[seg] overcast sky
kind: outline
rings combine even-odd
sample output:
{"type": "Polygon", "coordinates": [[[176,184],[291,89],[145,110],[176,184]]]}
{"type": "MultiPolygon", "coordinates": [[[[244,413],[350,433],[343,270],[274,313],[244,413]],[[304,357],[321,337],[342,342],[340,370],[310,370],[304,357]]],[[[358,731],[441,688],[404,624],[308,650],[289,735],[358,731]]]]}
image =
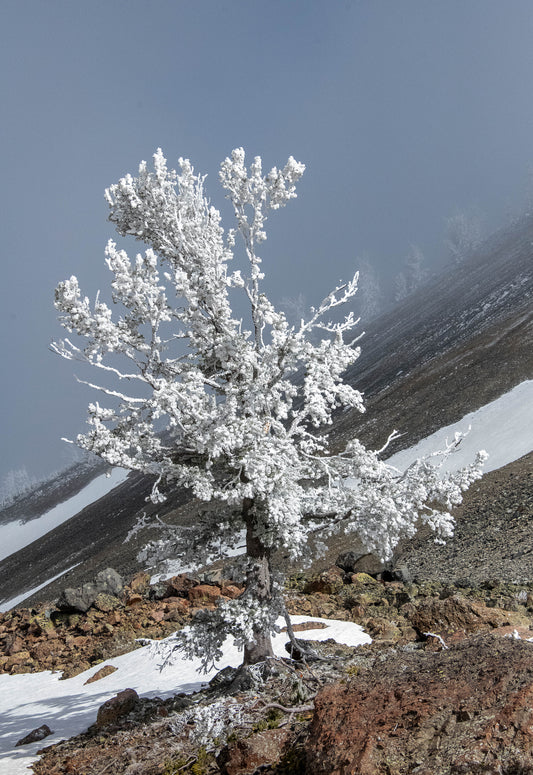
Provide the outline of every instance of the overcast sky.
{"type": "Polygon", "coordinates": [[[265,165],[282,165],[290,154],[308,166],[296,199],[269,221],[269,239],[263,251],[269,287],[276,301],[303,293],[309,303],[318,302],[337,280],[351,275],[365,252],[382,275],[398,273],[411,241],[418,243],[431,264],[442,265],[445,218],[456,209],[478,207],[496,227],[524,200],[533,156],[533,3],[529,0],[89,0],[2,0],[0,33],[1,251],[2,417],[0,475],[24,465],[32,476],[42,476],[69,462],[69,448],[59,439],[85,430],[86,405],[92,396],[74,381],[75,366],[49,352],[49,342],[62,335],[52,303],[56,283],[75,273],[88,296],[101,287],[104,297],[109,283],[103,250],[108,238],[114,236],[103,195],[104,189],[162,147],[171,166],[183,155],[208,176],[206,189],[214,205],[225,208],[217,177],[219,164],[234,147],[243,146],[249,156],[262,155],[265,165]]]}

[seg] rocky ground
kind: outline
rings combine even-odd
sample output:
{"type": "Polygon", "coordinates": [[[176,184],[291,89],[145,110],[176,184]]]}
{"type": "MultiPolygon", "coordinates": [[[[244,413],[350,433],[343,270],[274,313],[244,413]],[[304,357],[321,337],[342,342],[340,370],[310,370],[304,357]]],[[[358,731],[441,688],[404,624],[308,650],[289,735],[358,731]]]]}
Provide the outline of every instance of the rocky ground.
{"type": "MultiPolygon", "coordinates": [[[[35,775],[101,775],[105,773],[136,775],[290,773],[314,775],[382,775],[454,773],[533,773],[533,642],[533,582],[513,583],[502,578],[456,583],[421,578],[394,580],[386,573],[380,578],[356,571],[357,559],[345,556],[323,572],[290,577],[286,591],[287,609],[293,613],[350,620],[361,624],[375,639],[371,645],[353,648],[326,641],[313,644],[317,659],[272,661],[267,675],[258,670],[239,674],[224,670],[204,691],[163,700],[142,700],[129,690],[101,707],[93,726],[84,734],[45,749],[34,769],[35,775]]],[[[44,604],[3,614],[0,620],[0,670],[14,674],[49,669],[62,670],[65,678],[137,646],[136,637],[161,638],[188,621],[197,610],[241,593],[240,586],[216,571],[211,578],[197,579],[182,575],[150,587],[147,575],[139,574],[123,589],[99,593],[97,585],[63,595],[56,606],[44,604]]]]}
{"type": "MultiPolygon", "coordinates": [[[[330,642],[313,644],[319,658],[313,661],[274,660],[268,673],[225,674],[199,694],[147,701],[130,693],[107,704],[86,734],[44,749],[35,775],[104,775],[172,775],[176,773],[242,775],[256,773],[314,775],[433,775],[479,773],[499,775],[533,775],[533,608],[533,578],[531,526],[533,519],[532,454],[484,477],[470,490],[457,514],[456,534],[444,548],[423,534],[399,548],[392,564],[386,568],[369,555],[360,557],[352,540],[344,535],[330,545],[327,557],[306,572],[290,571],[285,595],[288,610],[294,614],[345,619],[361,624],[374,639],[372,645],[350,648],[330,642]]],[[[32,601],[32,606],[0,615],[0,671],[13,674],[46,670],[61,670],[65,678],[139,646],[136,638],[161,638],[185,624],[196,611],[240,594],[241,586],[219,567],[198,578],[179,576],[151,587],[147,574],[137,574],[125,588],[114,585],[113,574],[104,574],[104,584],[87,584],[50,603],[32,601]]]]}

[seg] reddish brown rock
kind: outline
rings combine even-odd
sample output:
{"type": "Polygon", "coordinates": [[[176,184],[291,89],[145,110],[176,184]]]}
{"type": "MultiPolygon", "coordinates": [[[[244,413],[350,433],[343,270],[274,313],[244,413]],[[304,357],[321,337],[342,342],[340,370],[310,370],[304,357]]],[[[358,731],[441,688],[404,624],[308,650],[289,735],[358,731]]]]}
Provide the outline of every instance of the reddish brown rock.
{"type": "Polygon", "coordinates": [[[465,640],[454,648],[435,653],[399,652],[377,661],[372,668],[363,670],[348,684],[331,684],[321,690],[314,701],[316,709],[308,739],[306,775],[404,775],[415,771],[421,775],[448,773],[467,775],[476,772],[492,775],[533,772],[533,645],[523,641],[480,635],[465,640]]]}
{"type": "Polygon", "coordinates": [[[45,724],[40,727],[35,729],[16,743],[16,746],[28,745],[29,744],[40,741],[46,737],[52,734],[52,730],[48,727],[49,726],[45,724]]]}
{"type": "Polygon", "coordinates": [[[111,665],[106,665],[95,673],[95,674],[88,679],[84,684],[85,685],[98,681],[115,672],[118,668],[111,665]]]}
{"type": "Polygon", "coordinates": [[[133,689],[129,688],[120,692],[114,697],[104,703],[98,710],[96,723],[98,727],[104,727],[116,723],[119,719],[128,714],[135,708],[139,698],[137,692],[133,689]]]}
{"type": "Polygon", "coordinates": [[[233,584],[224,584],[221,589],[221,594],[225,597],[232,599],[235,599],[241,595],[244,589],[233,584]]]}
{"type": "Polygon", "coordinates": [[[254,772],[260,767],[277,763],[283,755],[284,747],[291,736],[290,730],[284,729],[270,729],[235,742],[222,751],[217,760],[223,775],[247,775],[254,772]]]}
{"type": "Polygon", "coordinates": [[[461,631],[465,633],[473,633],[507,625],[519,626],[529,624],[529,619],[522,614],[494,607],[490,608],[479,602],[467,599],[458,595],[454,595],[443,600],[431,598],[423,601],[415,606],[409,603],[402,607],[402,612],[410,621],[413,626],[421,633],[432,632],[443,635],[461,631]]]}
{"type": "Polygon", "coordinates": [[[188,596],[190,601],[197,605],[205,603],[207,604],[215,602],[221,595],[221,591],[219,587],[205,584],[201,584],[191,588],[188,592],[188,596]]]}

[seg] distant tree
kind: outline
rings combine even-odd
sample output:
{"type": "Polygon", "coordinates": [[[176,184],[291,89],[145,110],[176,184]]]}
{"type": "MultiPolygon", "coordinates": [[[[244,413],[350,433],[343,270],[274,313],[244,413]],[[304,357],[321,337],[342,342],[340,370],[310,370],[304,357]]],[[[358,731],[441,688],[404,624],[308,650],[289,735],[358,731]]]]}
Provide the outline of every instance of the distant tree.
{"type": "Polygon", "coordinates": [[[395,278],[394,298],[397,303],[412,293],[423,283],[427,276],[427,271],[424,266],[424,256],[422,250],[415,244],[411,244],[404,265],[404,270],[397,274],[395,278]]]}
{"type": "Polygon", "coordinates": [[[381,452],[369,451],[355,438],[339,454],[332,451],[323,429],[337,408],[349,407],[363,412],[362,394],[342,380],[343,371],[357,359],[360,351],[345,341],[355,323],[352,313],[340,322],[328,322],[329,313],[356,294],[358,277],[334,289],[300,324],[290,327],[284,314],[276,310],[262,289],[263,271],[258,249],[266,239],[265,224],[268,215],[296,196],[294,188],[305,167],[290,157],[285,167],[263,174],[259,156],[246,169],[244,150],[238,149],[222,163],[220,179],[235,212],[237,228],[224,235],[218,212],[203,195],[204,178],[195,174],[189,161],[180,159],[180,173],[169,170],[160,149],[154,156],[154,172],[142,161],[137,178],[127,175],[105,192],[112,220],[120,236],[133,236],[148,248],[132,260],[110,240],[106,252],[117,319],[98,295],[93,306],[81,293],[75,276],[57,286],[55,301],[62,325],[86,339],[83,348],[66,338],[53,346],[64,358],[84,361],[130,390],[93,385],[111,405],[89,404],[89,431],[76,442],[111,464],[153,475],[152,502],[163,502],[166,492],[185,485],[202,501],[219,501],[221,509],[208,511],[191,530],[160,524],[162,537],[150,543],[142,556],[161,560],[169,552],[201,563],[219,545],[234,549],[244,531],[246,588],[240,599],[222,602],[213,612],[199,612],[190,631],[178,633],[172,646],[200,656],[207,667],[219,658],[222,641],[230,634],[244,649],[244,664],[259,662],[272,654],[271,635],[284,608],[276,559],[280,551],[300,560],[308,553],[311,532],[356,531],[368,549],[388,558],[400,538],[413,535],[418,524],[430,525],[439,539],[451,535],[453,520],[447,510],[461,500],[462,491],[480,475],[481,458],[467,469],[442,479],[430,460],[420,460],[401,473],[381,461],[381,452]],[[230,270],[237,233],[241,237],[248,270],[230,270]],[[234,318],[231,301],[235,293],[244,295],[250,315],[246,321],[234,318]],[[322,331],[321,342],[310,343],[309,334],[322,331]]]}
{"type": "Polygon", "coordinates": [[[394,301],[398,303],[408,296],[407,283],[405,272],[401,271],[395,276],[394,281],[394,301]]]}
{"type": "Polygon", "coordinates": [[[459,211],[447,218],[446,223],[446,242],[452,261],[458,264],[464,261],[466,257],[476,249],[482,241],[483,231],[483,218],[480,212],[473,210],[468,211],[459,211]]]}
{"type": "Polygon", "coordinates": [[[8,471],[4,476],[0,486],[0,505],[4,508],[8,506],[15,501],[18,497],[27,493],[31,490],[35,482],[29,475],[25,467],[8,471]]]}
{"type": "Polygon", "coordinates": [[[359,311],[360,317],[363,322],[367,322],[375,318],[382,312],[384,305],[384,296],[379,277],[374,267],[370,261],[367,255],[364,255],[355,262],[359,269],[359,311]]]}

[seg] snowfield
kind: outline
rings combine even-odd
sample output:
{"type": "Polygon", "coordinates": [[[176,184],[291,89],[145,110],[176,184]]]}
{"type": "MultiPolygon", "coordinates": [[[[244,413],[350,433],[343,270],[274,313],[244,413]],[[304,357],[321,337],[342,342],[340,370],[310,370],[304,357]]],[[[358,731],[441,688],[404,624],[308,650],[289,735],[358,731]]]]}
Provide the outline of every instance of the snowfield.
{"type": "Polygon", "coordinates": [[[494,401],[467,415],[460,422],[442,428],[416,445],[392,456],[386,462],[404,471],[415,460],[445,447],[446,441],[452,441],[456,432],[464,433],[471,429],[453,454],[448,457],[442,468],[443,472],[453,472],[471,463],[479,450],[485,450],[490,455],[484,466],[484,472],[496,470],[520,458],[533,450],[533,380],[527,380],[494,401]]]}
{"type": "MultiPolygon", "coordinates": [[[[97,665],[73,678],[61,681],[59,673],[46,672],[34,674],[0,675],[0,775],[22,775],[28,772],[28,766],[37,759],[35,752],[45,746],[85,731],[95,721],[99,706],[123,689],[134,688],[140,696],[165,698],[179,692],[191,693],[200,689],[218,670],[214,670],[206,675],[199,672],[200,660],[182,660],[160,671],[157,660],[151,655],[149,645],[137,650],[97,665]],[[16,742],[29,732],[46,723],[54,734],[39,742],[27,746],[15,747],[16,742]],[[118,668],[116,672],[100,680],[85,686],[86,681],[107,663],[118,668]]],[[[311,621],[326,624],[326,628],[298,632],[298,638],[316,640],[334,639],[338,642],[355,647],[372,641],[359,625],[349,622],[294,615],[291,619],[293,624],[311,621]]],[[[232,645],[232,639],[228,639],[223,649],[224,655],[217,669],[230,665],[236,666],[242,662],[242,654],[232,645]]],[[[276,656],[287,656],[284,645],[288,640],[287,633],[280,633],[272,638],[276,656]]],[[[285,621],[280,617],[277,626],[284,627],[285,621]]]]}
{"type": "Polygon", "coordinates": [[[18,551],[49,532],[58,526],[79,513],[82,509],[101,498],[125,480],[130,471],[119,468],[113,468],[109,477],[105,473],[97,477],[75,495],[51,509],[40,517],[24,523],[20,521],[10,522],[0,527],[0,560],[18,551]]]}

